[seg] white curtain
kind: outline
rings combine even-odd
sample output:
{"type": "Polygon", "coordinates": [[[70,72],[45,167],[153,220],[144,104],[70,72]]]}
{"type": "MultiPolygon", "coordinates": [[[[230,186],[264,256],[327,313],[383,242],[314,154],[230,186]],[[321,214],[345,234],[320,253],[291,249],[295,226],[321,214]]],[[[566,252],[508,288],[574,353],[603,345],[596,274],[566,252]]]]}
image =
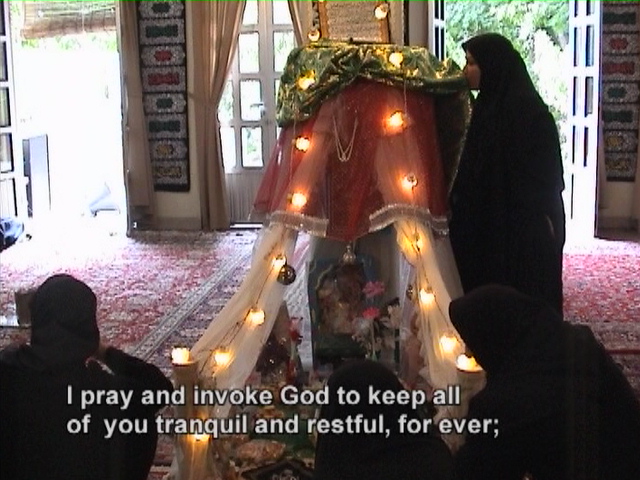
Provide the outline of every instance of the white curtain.
{"type": "Polygon", "coordinates": [[[234,1],[188,2],[190,6],[194,53],[193,57],[194,73],[194,89],[189,96],[194,100],[195,110],[195,130],[197,150],[197,168],[199,181],[202,224],[203,230],[224,229],[229,227],[229,215],[217,111],[237,45],[239,31],[245,4],[244,0],[234,1]]]}
{"type": "Polygon", "coordinates": [[[312,16],[312,2],[301,0],[288,0],[289,8],[291,15],[294,29],[294,33],[296,37],[297,45],[300,46],[308,42],[307,34],[311,28],[312,16]]]}

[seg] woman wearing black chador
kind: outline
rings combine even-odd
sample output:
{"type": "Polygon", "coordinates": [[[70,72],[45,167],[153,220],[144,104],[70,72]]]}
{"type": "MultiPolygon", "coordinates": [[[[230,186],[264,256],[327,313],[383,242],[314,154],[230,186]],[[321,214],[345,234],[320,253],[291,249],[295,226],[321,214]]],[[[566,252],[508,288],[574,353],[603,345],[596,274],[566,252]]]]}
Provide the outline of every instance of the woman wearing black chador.
{"type": "Polygon", "coordinates": [[[451,211],[450,238],[465,293],[483,284],[494,283],[509,285],[522,292],[544,300],[562,314],[562,251],[565,239],[564,208],[561,193],[564,189],[562,161],[557,128],[554,119],[533,85],[522,58],[507,39],[497,34],[482,34],[463,43],[467,61],[464,71],[471,89],[479,89],[458,171],[450,196],[451,211]]]}

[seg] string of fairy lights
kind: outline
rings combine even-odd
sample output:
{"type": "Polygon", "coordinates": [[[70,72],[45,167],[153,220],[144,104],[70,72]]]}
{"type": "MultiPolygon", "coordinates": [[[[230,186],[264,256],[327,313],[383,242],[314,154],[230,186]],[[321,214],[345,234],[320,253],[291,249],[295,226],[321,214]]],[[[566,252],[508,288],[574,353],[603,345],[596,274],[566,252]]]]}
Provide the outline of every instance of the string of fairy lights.
{"type": "MultiPolygon", "coordinates": [[[[210,350],[209,361],[201,365],[201,375],[208,364],[212,366],[214,376],[231,364],[235,353],[230,349],[235,339],[246,325],[255,328],[262,326],[266,319],[265,311],[259,306],[266,286],[273,281],[272,274],[277,271],[276,281],[284,285],[292,284],[296,277],[296,272],[288,262],[282,246],[287,229],[283,229],[279,239],[273,246],[265,259],[271,258],[271,271],[267,272],[251,306],[244,316],[230,326],[214,348],[210,350]]],[[[406,81],[407,73],[404,67],[404,58],[401,51],[389,52],[388,62],[396,68],[404,70],[404,110],[396,110],[384,119],[384,131],[386,135],[395,135],[403,132],[410,122],[407,114],[406,81]]],[[[435,306],[442,316],[446,316],[427,278],[425,269],[421,267],[418,272],[423,278],[419,278],[416,285],[418,291],[416,296],[411,285],[407,290],[407,297],[419,303],[422,308],[424,327],[428,328],[428,312],[435,306]]],[[[308,201],[308,193],[299,186],[287,194],[287,210],[292,213],[302,213],[308,201]]],[[[406,172],[399,180],[402,190],[408,193],[414,212],[416,209],[416,190],[420,184],[420,180],[414,172],[406,172]]],[[[313,140],[311,133],[296,136],[294,121],[293,132],[294,137],[291,143],[291,156],[296,149],[302,156],[310,150],[313,140]]],[[[440,336],[439,342],[442,352],[449,355],[461,350],[461,345],[457,335],[451,332],[440,336]]],[[[413,221],[413,238],[410,246],[418,260],[414,266],[417,266],[424,253],[424,241],[418,227],[417,216],[413,221]]],[[[315,71],[306,71],[301,74],[295,83],[302,92],[314,87],[317,81],[315,71]]],[[[476,369],[477,365],[472,357],[461,354],[455,362],[459,368],[471,370],[476,369]]],[[[389,12],[389,4],[385,1],[377,4],[374,10],[374,17],[380,21],[385,20],[389,12]]],[[[316,14],[308,37],[311,42],[316,42],[321,38],[319,20],[316,14]]],[[[172,358],[176,364],[184,357],[184,349],[178,348],[172,352],[172,358]]],[[[346,146],[342,153],[346,155],[351,153],[346,146]]]]}

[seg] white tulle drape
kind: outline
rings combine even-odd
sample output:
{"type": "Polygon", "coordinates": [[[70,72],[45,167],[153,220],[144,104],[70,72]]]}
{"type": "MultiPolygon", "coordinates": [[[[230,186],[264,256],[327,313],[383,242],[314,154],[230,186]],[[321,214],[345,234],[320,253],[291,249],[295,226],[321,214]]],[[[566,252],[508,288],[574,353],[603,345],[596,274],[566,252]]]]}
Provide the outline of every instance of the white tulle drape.
{"type": "MultiPolygon", "coordinates": [[[[237,292],[213,321],[191,350],[191,357],[197,362],[198,382],[203,388],[232,389],[244,387],[271,332],[283,299],[284,287],[276,281],[278,269],[273,267],[273,259],[281,253],[292,259],[298,232],[279,224],[274,224],[264,229],[254,252],[250,271],[237,292]],[[264,309],[266,319],[262,325],[253,325],[245,319],[251,308],[264,309]],[[231,353],[227,365],[215,365],[214,352],[222,346],[231,353]]],[[[470,396],[482,387],[483,376],[478,374],[465,375],[456,368],[456,357],[464,352],[464,346],[449,318],[448,304],[462,292],[448,237],[434,235],[431,228],[409,216],[398,220],[394,224],[397,234],[397,242],[403,255],[415,270],[416,311],[418,315],[419,338],[423,344],[421,352],[425,365],[422,374],[434,389],[445,389],[451,385],[462,385],[462,402],[458,405],[448,405],[439,409],[437,418],[462,418],[466,413],[470,396]],[[440,341],[443,336],[458,338],[455,348],[446,350],[440,341]]],[[[206,480],[216,475],[208,458],[212,453],[209,444],[201,445],[187,437],[179,440],[174,467],[173,479],[206,480]]],[[[198,416],[223,417],[229,414],[229,404],[202,408],[198,416]]],[[[453,451],[462,444],[463,436],[449,434],[445,439],[453,451]]]]}
{"type": "MultiPolygon", "coordinates": [[[[281,254],[290,259],[293,255],[298,231],[286,229],[283,225],[273,225],[266,229],[258,247],[254,252],[250,271],[237,292],[213,321],[191,350],[191,356],[197,361],[201,378],[205,385],[212,385],[214,379],[215,388],[220,390],[240,388],[244,386],[254,367],[271,331],[284,295],[284,286],[276,281],[279,269],[273,266],[274,258],[281,254]],[[266,318],[262,325],[254,325],[245,319],[251,308],[263,310],[266,318]],[[214,352],[221,347],[229,350],[230,358],[227,365],[215,365],[214,352]]],[[[213,406],[209,414],[216,417],[224,416],[228,413],[229,405],[213,406]]]]}

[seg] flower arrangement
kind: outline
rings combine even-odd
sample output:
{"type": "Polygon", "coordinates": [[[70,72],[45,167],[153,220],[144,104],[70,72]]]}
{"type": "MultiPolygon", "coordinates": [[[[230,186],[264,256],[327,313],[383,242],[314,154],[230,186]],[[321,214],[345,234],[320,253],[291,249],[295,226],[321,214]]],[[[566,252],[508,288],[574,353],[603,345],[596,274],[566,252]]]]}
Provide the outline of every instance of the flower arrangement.
{"type": "Polygon", "coordinates": [[[381,302],[385,292],[385,284],[380,281],[368,281],[363,287],[362,292],[365,298],[364,307],[360,313],[353,321],[353,339],[359,342],[367,352],[367,357],[372,359],[392,362],[397,366],[398,360],[400,313],[399,298],[386,302],[381,302]]]}

